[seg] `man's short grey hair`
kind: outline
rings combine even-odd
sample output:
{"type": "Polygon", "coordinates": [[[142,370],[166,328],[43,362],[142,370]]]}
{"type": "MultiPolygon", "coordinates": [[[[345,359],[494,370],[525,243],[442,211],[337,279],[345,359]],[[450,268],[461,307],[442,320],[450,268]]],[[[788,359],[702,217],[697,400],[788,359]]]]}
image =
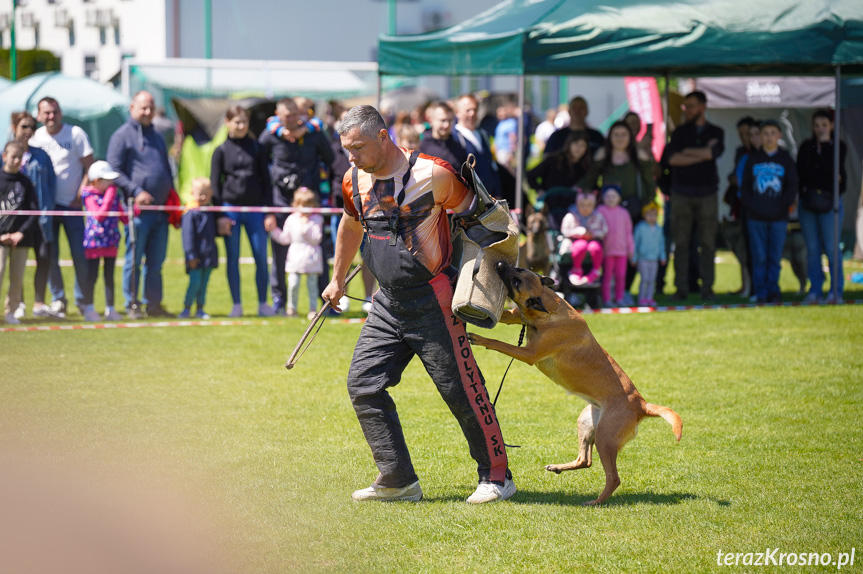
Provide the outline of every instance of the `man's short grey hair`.
{"type": "Polygon", "coordinates": [[[382,129],[387,130],[386,123],[377,109],[370,105],[359,105],[350,109],[342,119],[337,130],[339,135],[343,135],[355,128],[359,128],[362,135],[369,137],[375,137],[382,129]]]}

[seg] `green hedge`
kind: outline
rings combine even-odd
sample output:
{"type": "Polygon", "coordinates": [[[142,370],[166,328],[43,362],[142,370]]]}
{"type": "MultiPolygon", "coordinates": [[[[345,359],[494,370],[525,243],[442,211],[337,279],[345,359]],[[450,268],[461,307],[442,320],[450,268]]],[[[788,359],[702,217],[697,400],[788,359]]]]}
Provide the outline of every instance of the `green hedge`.
{"type": "MultiPolygon", "coordinates": [[[[19,80],[32,74],[61,70],[61,59],[48,50],[35,49],[37,50],[17,50],[17,68],[19,80]]],[[[9,49],[0,49],[0,75],[11,79],[11,55],[9,49]]]]}

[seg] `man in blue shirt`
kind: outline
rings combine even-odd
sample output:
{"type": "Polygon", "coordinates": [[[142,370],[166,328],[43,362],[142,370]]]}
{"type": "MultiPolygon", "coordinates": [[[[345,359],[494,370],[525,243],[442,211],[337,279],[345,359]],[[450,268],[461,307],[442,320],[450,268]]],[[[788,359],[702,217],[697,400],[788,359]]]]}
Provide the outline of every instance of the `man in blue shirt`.
{"type": "MultiPolygon", "coordinates": [[[[165,143],[162,137],[152,124],[155,111],[154,97],[144,90],[136,94],[130,107],[130,119],[114,132],[109,142],[106,159],[119,176],[115,181],[127,198],[133,198],[136,206],[165,205],[174,186],[165,143]]],[[[146,306],[147,315],[151,317],[172,317],[161,305],[163,295],[162,266],[166,256],[168,236],[168,213],[163,211],[141,211],[134,219],[136,244],[133,255],[130,250],[130,237],[127,230],[126,244],[127,252],[123,272],[123,289],[129,319],[141,318],[137,308],[140,277],[138,271],[143,256],[147,255],[142,274],[144,284],[142,301],[146,306]]]]}

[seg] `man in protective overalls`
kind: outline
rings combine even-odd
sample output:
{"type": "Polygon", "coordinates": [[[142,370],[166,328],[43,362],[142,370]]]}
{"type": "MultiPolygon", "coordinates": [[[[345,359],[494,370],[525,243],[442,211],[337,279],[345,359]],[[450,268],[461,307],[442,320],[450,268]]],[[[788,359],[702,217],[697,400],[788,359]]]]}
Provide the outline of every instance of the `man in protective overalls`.
{"type": "Polygon", "coordinates": [[[387,389],[399,383],[402,373],[415,354],[419,356],[441,395],[461,427],[478,470],[479,486],[466,502],[481,503],[508,499],[517,491],[508,468],[502,433],[466,336],[465,325],[452,314],[451,305],[456,270],[451,265],[452,246],[446,209],[458,214],[470,212],[475,195],[446,161],[398,148],[390,138],[380,113],[372,106],[356,106],[347,113],[337,130],[355,168],[346,172],[343,182],[346,216],[341,218],[336,245],[333,279],[321,296],[335,305],[345,292],[345,277],[360,246],[364,263],[378,279],[380,288],[373,297],[373,306],[356,345],[348,376],[349,395],[380,474],[371,486],[352,493],[353,500],[420,500],[423,494],[412,464],[395,405],[387,389]]]}

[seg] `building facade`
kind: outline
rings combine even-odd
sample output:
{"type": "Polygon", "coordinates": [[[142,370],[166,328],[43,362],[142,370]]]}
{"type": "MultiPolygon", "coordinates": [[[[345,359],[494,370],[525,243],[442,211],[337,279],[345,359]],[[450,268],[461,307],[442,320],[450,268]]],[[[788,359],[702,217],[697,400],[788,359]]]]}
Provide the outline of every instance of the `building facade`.
{"type": "MultiPolygon", "coordinates": [[[[298,0],[17,0],[16,20],[16,44],[19,49],[47,48],[61,58],[62,73],[108,82],[119,76],[123,57],[134,57],[139,61],[159,62],[167,58],[194,58],[335,61],[377,61],[377,38],[390,30],[389,0],[319,0],[311,3],[298,0]],[[205,18],[205,5],[210,5],[210,19],[205,18]]],[[[560,78],[539,76],[527,78],[527,98],[540,116],[544,108],[553,107],[575,94],[584,95],[591,105],[591,121],[596,124],[613,113],[626,100],[622,81],[610,78],[560,78]]],[[[396,1],[396,34],[417,34],[450,26],[494,7],[500,0],[400,0],[396,1]]],[[[517,78],[489,76],[485,77],[425,78],[422,82],[444,98],[468,91],[516,92],[517,78]]],[[[0,40],[3,48],[10,48],[12,0],[0,0],[0,40]]]]}
{"type": "MultiPolygon", "coordinates": [[[[119,73],[124,55],[163,60],[166,56],[166,17],[163,0],[17,0],[16,19],[16,42],[18,50],[37,49],[49,50],[61,58],[61,72],[73,76],[84,76],[106,83],[119,73]]],[[[0,35],[3,49],[11,47],[11,28],[12,0],[1,0],[0,5],[0,35]]]]}

